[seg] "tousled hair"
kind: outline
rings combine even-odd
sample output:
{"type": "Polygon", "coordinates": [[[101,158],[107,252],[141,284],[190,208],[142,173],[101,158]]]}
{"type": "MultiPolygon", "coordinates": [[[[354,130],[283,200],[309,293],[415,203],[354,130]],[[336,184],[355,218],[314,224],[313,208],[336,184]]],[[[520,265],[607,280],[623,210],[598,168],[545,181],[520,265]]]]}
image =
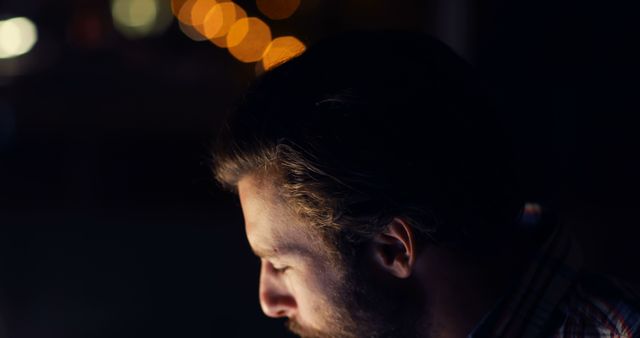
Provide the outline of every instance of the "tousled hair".
{"type": "Polygon", "coordinates": [[[460,241],[478,247],[490,245],[509,232],[524,203],[515,178],[512,149],[502,129],[490,96],[469,65],[441,42],[419,33],[388,32],[353,32],[319,42],[302,55],[264,74],[252,83],[220,131],[213,154],[215,178],[226,188],[236,192],[238,180],[250,174],[272,184],[286,203],[313,228],[335,240],[358,243],[380,232],[394,216],[408,221],[418,234],[417,239],[437,242],[460,241]]]}

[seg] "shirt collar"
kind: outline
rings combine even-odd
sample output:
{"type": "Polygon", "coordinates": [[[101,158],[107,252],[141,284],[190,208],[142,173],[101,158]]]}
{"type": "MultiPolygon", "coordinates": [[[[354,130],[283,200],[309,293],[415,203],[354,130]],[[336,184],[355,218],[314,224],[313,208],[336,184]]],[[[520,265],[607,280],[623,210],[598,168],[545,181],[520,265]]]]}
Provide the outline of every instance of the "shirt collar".
{"type": "MultiPolygon", "coordinates": [[[[582,260],[580,251],[574,239],[565,227],[554,223],[553,230],[538,250],[532,253],[530,257],[530,263],[524,272],[484,318],[477,325],[468,338],[480,338],[497,337],[506,338],[517,337],[530,338],[544,336],[552,324],[554,311],[574,281],[582,260]]],[[[530,227],[531,215],[525,209],[522,219],[527,221],[525,225],[530,227]]],[[[549,222],[543,217],[544,221],[549,222]]]]}

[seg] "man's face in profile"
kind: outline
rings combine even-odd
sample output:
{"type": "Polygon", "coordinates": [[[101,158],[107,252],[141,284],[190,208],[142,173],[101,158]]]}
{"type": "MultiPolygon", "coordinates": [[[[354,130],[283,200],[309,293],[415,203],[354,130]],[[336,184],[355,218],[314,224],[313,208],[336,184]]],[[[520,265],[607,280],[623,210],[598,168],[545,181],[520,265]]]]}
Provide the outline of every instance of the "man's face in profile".
{"type": "Polygon", "coordinates": [[[260,257],[261,263],[259,290],[260,305],[267,316],[277,318],[287,316],[289,329],[302,336],[336,335],[340,328],[332,327],[341,323],[329,323],[333,319],[338,319],[341,308],[332,296],[341,283],[338,269],[334,266],[327,266],[328,261],[317,244],[301,228],[300,223],[277,197],[274,189],[249,177],[239,181],[238,188],[245,221],[247,238],[254,252],[260,257]]]}
{"type": "Polygon", "coordinates": [[[303,227],[301,222],[278,196],[275,188],[248,175],[239,182],[238,189],[245,222],[247,238],[254,252],[260,257],[261,263],[259,290],[260,305],[267,316],[275,318],[288,317],[287,325],[290,330],[303,337],[378,337],[407,336],[407,332],[399,332],[398,328],[407,329],[416,325],[406,325],[398,321],[400,305],[394,297],[378,291],[379,287],[360,278],[338,260],[330,258],[328,245],[303,227]]]}

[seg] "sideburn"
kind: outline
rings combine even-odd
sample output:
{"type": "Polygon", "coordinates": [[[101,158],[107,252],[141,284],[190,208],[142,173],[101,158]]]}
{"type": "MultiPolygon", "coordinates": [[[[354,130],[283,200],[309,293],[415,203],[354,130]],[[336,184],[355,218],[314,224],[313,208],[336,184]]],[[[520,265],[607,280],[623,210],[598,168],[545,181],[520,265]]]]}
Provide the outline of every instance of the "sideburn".
{"type": "Polygon", "coordinates": [[[417,337],[422,336],[429,330],[430,322],[427,309],[429,305],[425,303],[426,296],[419,290],[423,290],[414,276],[402,279],[386,274],[375,268],[369,248],[370,244],[369,239],[358,243],[337,239],[336,243],[345,277],[343,286],[340,291],[337,299],[344,301],[344,307],[355,324],[357,332],[356,337],[383,337],[388,338],[403,337],[417,337]]]}

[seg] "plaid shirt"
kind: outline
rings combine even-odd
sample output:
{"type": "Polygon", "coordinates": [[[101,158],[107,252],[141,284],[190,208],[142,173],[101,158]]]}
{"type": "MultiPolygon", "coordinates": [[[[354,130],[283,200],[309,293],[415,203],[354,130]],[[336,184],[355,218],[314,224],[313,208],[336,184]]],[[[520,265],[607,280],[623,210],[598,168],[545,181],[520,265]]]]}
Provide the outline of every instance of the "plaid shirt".
{"type": "Polygon", "coordinates": [[[498,303],[476,327],[468,337],[473,338],[500,338],[591,337],[597,338],[604,337],[617,338],[640,337],[640,293],[628,285],[613,278],[584,272],[580,270],[581,258],[578,247],[566,228],[557,226],[538,252],[532,258],[532,262],[518,282],[498,303]]]}

